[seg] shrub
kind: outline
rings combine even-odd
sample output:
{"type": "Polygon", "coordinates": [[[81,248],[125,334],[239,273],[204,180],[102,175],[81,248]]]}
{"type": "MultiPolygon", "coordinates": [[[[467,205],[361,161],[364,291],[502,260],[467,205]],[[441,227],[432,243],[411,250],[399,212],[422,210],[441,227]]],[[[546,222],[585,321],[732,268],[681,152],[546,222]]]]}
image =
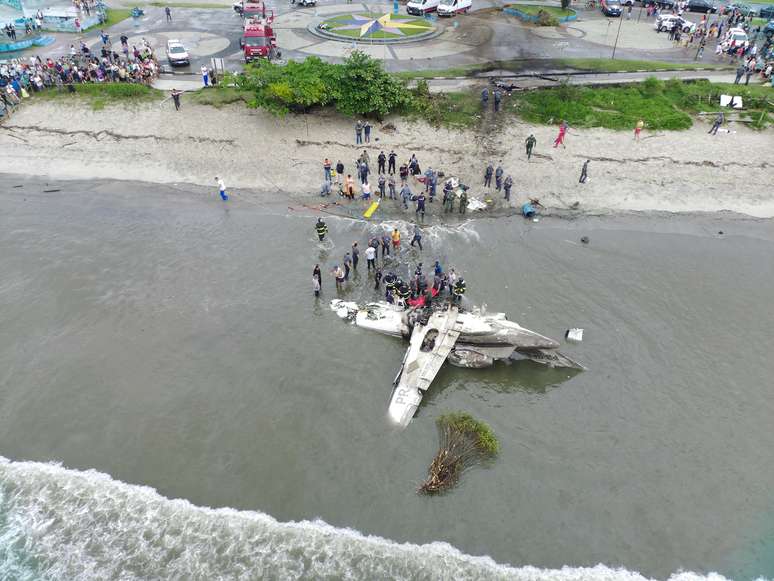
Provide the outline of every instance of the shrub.
{"type": "Polygon", "coordinates": [[[655,77],[648,77],[641,85],[641,91],[643,95],[649,96],[653,96],[663,93],[664,83],[655,77]]]}
{"type": "Polygon", "coordinates": [[[341,112],[347,115],[373,115],[381,117],[408,105],[411,97],[403,82],[384,72],[380,62],[359,51],[355,51],[343,64],[329,64],[316,57],[311,57],[302,62],[289,61],[285,67],[263,60],[247,66],[244,72],[231,78],[240,90],[250,91],[253,95],[250,105],[255,107],[259,106],[280,114],[292,111],[306,111],[313,107],[332,104],[341,112]]]}
{"type": "Polygon", "coordinates": [[[559,21],[553,16],[545,10],[539,10],[537,17],[537,23],[539,26],[554,27],[559,25],[559,21]]]}
{"type": "Polygon", "coordinates": [[[458,412],[440,416],[436,421],[440,441],[439,448],[428,470],[428,476],[417,491],[426,494],[436,494],[447,490],[456,484],[464,471],[481,462],[495,457],[499,450],[499,443],[488,425],[466,413],[458,412]]]}

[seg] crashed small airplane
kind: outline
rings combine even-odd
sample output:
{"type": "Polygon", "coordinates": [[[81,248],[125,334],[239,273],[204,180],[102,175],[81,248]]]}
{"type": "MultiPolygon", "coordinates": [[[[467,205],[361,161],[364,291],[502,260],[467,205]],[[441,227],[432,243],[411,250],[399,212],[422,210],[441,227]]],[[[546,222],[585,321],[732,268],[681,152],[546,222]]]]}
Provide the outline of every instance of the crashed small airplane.
{"type": "Polygon", "coordinates": [[[409,345],[395,380],[388,412],[391,421],[402,427],[407,426],[413,417],[425,393],[446,359],[456,367],[479,368],[493,365],[494,361],[524,358],[553,367],[564,367],[583,370],[583,366],[558,352],[559,343],[508,320],[504,313],[486,313],[484,309],[475,308],[470,311],[463,311],[449,302],[435,301],[432,307],[417,307],[404,310],[402,306],[383,302],[370,302],[361,307],[357,303],[334,299],[330,307],[339,317],[353,321],[356,326],[388,335],[408,339],[409,345]]]}

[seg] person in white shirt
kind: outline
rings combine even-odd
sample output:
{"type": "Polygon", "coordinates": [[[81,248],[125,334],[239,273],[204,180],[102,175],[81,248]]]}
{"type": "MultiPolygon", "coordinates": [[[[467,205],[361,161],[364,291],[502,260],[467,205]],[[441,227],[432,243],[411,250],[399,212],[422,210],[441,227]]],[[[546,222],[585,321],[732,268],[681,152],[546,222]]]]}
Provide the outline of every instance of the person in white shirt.
{"type": "Polygon", "coordinates": [[[207,87],[209,83],[209,73],[208,68],[204,65],[203,64],[200,70],[201,70],[202,79],[204,87],[207,87]]]}
{"type": "Polygon", "coordinates": [[[226,192],[226,187],[224,181],[220,178],[216,176],[215,179],[217,181],[219,188],[219,193],[221,198],[224,202],[228,200],[228,196],[226,192]]]}
{"type": "Polygon", "coordinates": [[[369,245],[365,251],[365,255],[367,262],[367,268],[370,273],[372,266],[375,271],[376,269],[375,259],[376,257],[376,250],[373,246],[369,245]]]}

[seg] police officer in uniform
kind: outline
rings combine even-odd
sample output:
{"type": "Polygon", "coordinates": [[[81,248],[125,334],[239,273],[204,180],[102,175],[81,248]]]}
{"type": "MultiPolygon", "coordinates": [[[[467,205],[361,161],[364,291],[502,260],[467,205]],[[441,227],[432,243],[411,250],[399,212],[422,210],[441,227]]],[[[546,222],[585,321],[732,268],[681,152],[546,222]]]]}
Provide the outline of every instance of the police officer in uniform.
{"type": "Polygon", "coordinates": [[[490,162],[490,164],[486,167],[485,171],[484,180],[484,186],[487,187],[491,187],[491,182],[494,171],[493,167],[490,162]]]}
{"type": "Polygon", "coordinates": [[[468,203],[468,199],[466,191],[462,191],[459,202],[459,213],[461,214],[465,214],[468,203]]]}

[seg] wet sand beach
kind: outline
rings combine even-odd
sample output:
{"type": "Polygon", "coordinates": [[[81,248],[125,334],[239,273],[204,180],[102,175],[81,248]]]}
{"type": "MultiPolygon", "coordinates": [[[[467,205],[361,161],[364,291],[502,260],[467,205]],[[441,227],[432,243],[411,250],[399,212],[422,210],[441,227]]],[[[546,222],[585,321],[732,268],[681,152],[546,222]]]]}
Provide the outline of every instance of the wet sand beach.
{"type": "MultiPolygon", "coordinates": [[[[736,124],[714,136],[707,135],[708,126],[700,121],[689,131],[652,133],[645,129],[641,143],[634,142],[633,133],[571,128],[564,149],[551,148],[557,129],[511,121],[476,132],[432,128],[423,123],[387,118],[396,131],[385,131],[376,123],[372,143],[366,146],[374,169],[379,151],[395,149],[400,163],[416,153],[423,171],[429,166],[457,176],[472,187],[472,196],[483,197],[483,173],[487,163],[501,164],[514,179],[512,206],[517,207],[529,197],[538,197],[548,208],[565,209],[577,203],[583,214],[631,211],[708,212],[727,210],[759,217],[774,217],[774,192],[771,179],[774,162],[771,131],[754,132],[736,124]],[[527,164],[523,143],[531,132],[537,137],[536,156],[527,164]],[[591,159],[588,184],[577,183],[584,160],[591,159]]],[[[0,172],[71,179],[94,178],[215,186],[214,175],[224,177],[229,188],[259,191],[261,199],[319,200],[323,159],[341,160],[354,176],[354,160],[363,150],[354,145],[353,120],[326,114],[278,117],[236,104],[219,109],[185,103],[180,113],[175,113],[170,102],[93,110],[86,104],[40,103],[28,104],[0,127],[0,172]]]]}

